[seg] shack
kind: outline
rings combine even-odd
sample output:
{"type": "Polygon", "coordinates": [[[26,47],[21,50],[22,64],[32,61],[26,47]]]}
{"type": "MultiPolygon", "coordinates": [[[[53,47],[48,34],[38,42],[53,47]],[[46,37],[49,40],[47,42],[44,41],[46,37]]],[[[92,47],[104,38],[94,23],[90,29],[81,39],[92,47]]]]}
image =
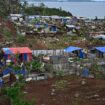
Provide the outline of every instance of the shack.
{"type": "Polygon", "coordinates": [[[49,26],[50,28],[50,32],[55,33],[57,32],[57,26],[55,25],[51,25],[49,26]]]}
{"type": "Polygon", "coordinates": [[[31,61],[32,59],[32,51],[27,47],[15,47],[17,48],[11,47],[13,48],[2,48],[3,54],[4,54],[4,58],[7,60],[10,60],[15,61],[17,58],[15,56],[19,55],[18,56],[18,60],[23,61],[31,61]]]}
{"type": "Polygon", "coordinates": [[[103,47],[94,47],[93,50],[95,50],[96,56],[99,58],[104,58],[105,56],[105,46],[101,46],[103,47]]]}
{"type": "Polygon", "coordinates": [[[82,50],[84,50],[82,48],[73,46],[70,46],[66,48],[65,47],[64,52],[70,54],[68,53],[72,53],[76,54],[77,57],[82,58],[84,57],[84,54],[82,50]]]}

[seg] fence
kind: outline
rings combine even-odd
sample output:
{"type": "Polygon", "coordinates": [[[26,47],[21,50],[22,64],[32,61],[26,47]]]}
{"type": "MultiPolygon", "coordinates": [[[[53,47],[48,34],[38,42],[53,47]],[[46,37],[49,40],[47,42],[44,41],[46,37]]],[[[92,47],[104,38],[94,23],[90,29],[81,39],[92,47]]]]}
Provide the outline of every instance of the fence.
{"type": "Polygon", "coordinates": [[[48,55],[63,55],[64,54],[64,50],[62,49],[58,50],[60,49],[56,50],[35,50],[31,51],[33,52],[33,55],[37,56],[41,54],[48,55]]]}

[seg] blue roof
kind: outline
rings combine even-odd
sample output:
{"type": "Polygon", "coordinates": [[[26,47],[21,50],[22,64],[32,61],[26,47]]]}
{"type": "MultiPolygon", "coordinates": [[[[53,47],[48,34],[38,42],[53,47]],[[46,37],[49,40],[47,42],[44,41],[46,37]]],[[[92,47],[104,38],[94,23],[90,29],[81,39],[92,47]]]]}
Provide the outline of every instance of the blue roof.
{"type": "Polygon", "coordinates": [[[12,54],[12,51],[8,48],[3,48],[3,52],[6,54],[12,54]]]}
{"type": "Polygon", "coordinates": [[[3,70],[3,75],[5,75],[9,74],[12,70],[11,68],[5,68],[7,69],[3,70]]]}
{"type": "Polygon", "coordinates": [[[64,52],[70,53],[68,52],[70,52],[78,50],[82,50],[82,48],[77,47],[73,46],[70,46],[66,48],[65,47],[64,52]]]}
{"type": "Polygon", "coordinates": [[[105,53],[105,47],[95,47],[95,49],[101,52],[105,53]]]}

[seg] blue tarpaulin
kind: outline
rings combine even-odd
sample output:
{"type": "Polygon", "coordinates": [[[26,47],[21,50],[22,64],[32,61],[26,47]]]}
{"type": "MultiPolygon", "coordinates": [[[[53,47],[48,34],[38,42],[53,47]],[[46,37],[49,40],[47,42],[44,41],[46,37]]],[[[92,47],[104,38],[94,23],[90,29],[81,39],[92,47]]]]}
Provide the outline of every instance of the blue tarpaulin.
{"type": "Polygon", "coordinates": [[[89,77],[89,69],[85,68],[82,72],[81,76],[84,77],[89,77]]]}
{"type": "Polygon", "coordinates": [[[84,53],[81,51],[80,50],[79,57],[80,58],[84,58],[84,53]]]}
{"type": "Polygon", "coordinates": [[[77,50],[81,50],[83,49],[78,47],[72,46],[70,46],[66,48],[65,47],[64,52],[65,52],[69,53],[77,50]]]}
{"type": "Polygon", "coordinates": [[[27,74],[27,70],[17,70],[13,72],[16,74],[23,74],[23,75],[27,74]]]}
{"type": "Polygon", "coordinates": [[[5,54],[9,55],[7,54],[12,54],[12,51],[8,48],[3,48],[3,50],[5,53],[5,54]]]}
{"type": "Polygon", "coordinates": [[[57,27],[54,25],[50,27],[50,31],[56,32],[57,31],[57,27]]]}
{"type": "Polygon", "coordinates": [[[95,49],[103,53],[105,53],[105,47],[95,47],[95,49]]]}
{"type": "Polygon", "coordinates": [[[6,75],[10,73],[11,71],[12,73],[12,69],[10,68],[6,68],[8,69],[3,70],[3,75],[6,75]]]}
{"type": "Polygon", "coordinates": [[[26,60],[27,62],[27,54],[26,52],[23,56],[25,62],[26,60]]]}
{"type": "Polygon", "coordinates": [[[3,71],[3,75],[6,75],[10,73],[11,72],[15,74],[23,74],[23,75],[27,74],[27,70],[13,70],[12,68],[8,68],[4,70],[3,71]]]}

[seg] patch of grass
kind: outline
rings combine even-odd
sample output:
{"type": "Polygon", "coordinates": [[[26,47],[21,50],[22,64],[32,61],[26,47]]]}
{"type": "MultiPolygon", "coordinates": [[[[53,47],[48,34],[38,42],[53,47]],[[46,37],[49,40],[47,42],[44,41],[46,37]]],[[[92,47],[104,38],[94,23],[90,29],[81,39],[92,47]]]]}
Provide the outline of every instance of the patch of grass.
{"type": "Polygon", "coordinates": [[[71,74],[73,75],[64,76],[63,78],[64,80],[69,81],[77,80],[81,77],[74,75],[76,74],[71,74]]]}
{"type": "Polygon", "coordinates": [[[59,90],[60,89],[64,89],[67,85],[67,80],[58,80],[60,81],[56,81],[52,86],[56,89],[59,90]]]}
{"type": "Polygon", "coordinates": [[[23,36],[18,36],[17,41],[18,43],[22,43],[26,42],[26,38],[23,36]]]}

